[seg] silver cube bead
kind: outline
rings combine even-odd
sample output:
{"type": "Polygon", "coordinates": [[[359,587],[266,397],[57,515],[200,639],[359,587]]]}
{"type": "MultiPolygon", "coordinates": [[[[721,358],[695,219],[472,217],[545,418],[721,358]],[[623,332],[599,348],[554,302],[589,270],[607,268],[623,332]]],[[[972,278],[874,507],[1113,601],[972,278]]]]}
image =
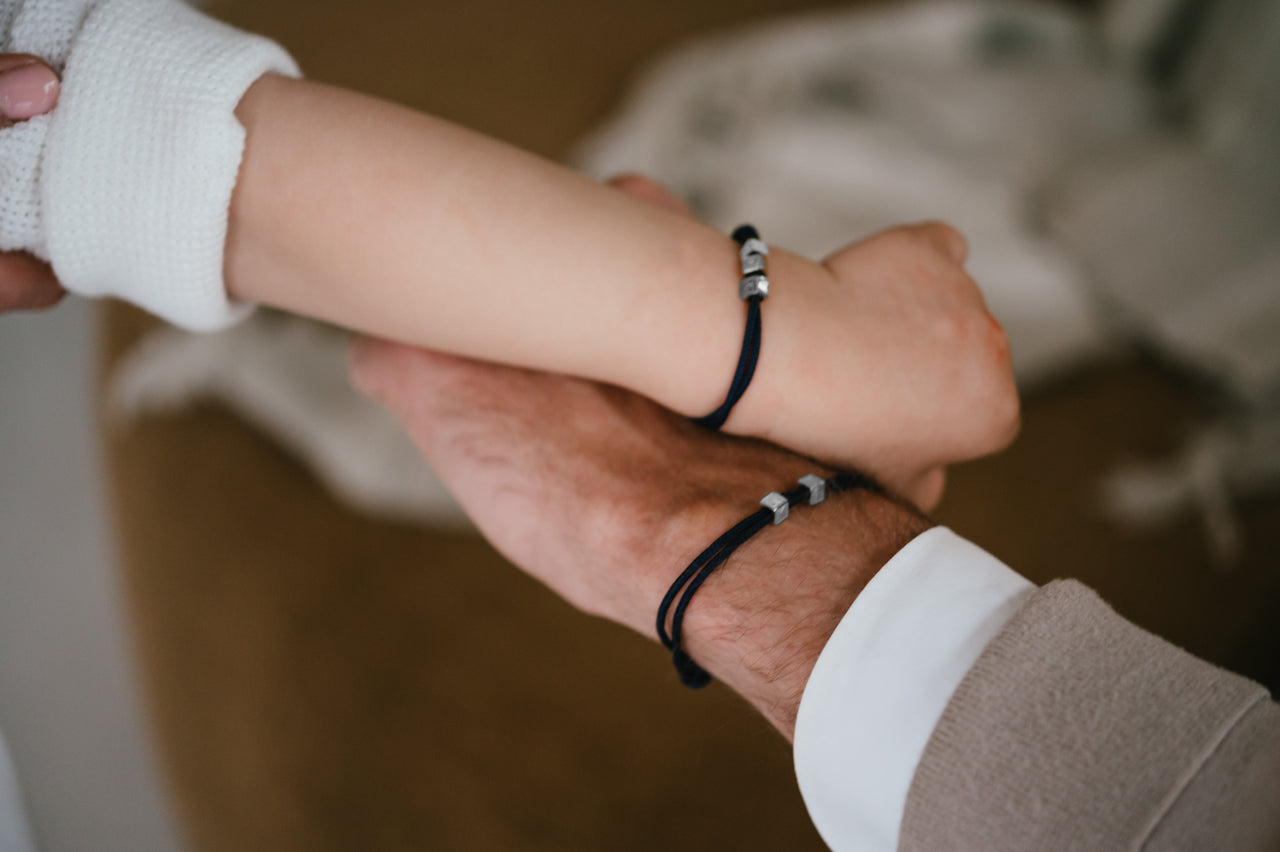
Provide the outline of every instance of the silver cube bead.
{"type": "Polygon", "coordinates": [[[767,260],[764,255],[756,254],[751,254],[744,257],[742,261],[742,274],[762,273],[766,270],[767,260]]]}
{"type": "Polygon", "coordinates": [[[760,500],[760,505],[770,510],[773,514],[773,519],[772,523],[775,525],[781,524],[789,516],[789,504],[787,498],[779,492],[771,492],[760,500]]]}
{"type": "Polygon", "coordinates": [[[768,255],[769,251],[768,247],[763,241],[757,238],[750,238],[743,243],[740,247],[740,257],[745,261],[750,254],[768,255]]]}
{"type": "Polygon", "coordinates": [[[755,273],[744,276],[740,281],[740,298],[745,301],[757,295],[763,298],[768,298],[770,281],[764,274],[755,273]]]}
{"type": "Polygon", "coordinates": [[[818,476],[811,474],[800,477],[798,483],[809,488],[809,505],[820,505],[825,499],[825,480],[818,476]]]}

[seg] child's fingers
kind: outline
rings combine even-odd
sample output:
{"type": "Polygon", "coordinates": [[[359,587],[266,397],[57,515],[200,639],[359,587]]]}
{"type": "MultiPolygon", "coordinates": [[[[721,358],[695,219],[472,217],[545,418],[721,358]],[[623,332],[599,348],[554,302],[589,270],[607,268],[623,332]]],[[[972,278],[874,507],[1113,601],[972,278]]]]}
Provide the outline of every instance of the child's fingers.
{"type": "Polygon", "coordinates": [[[640,200],[688,218],[694,218],[692,211],[680,198],[660,184],[645,176],[633,173],[626,173],[612,178],[606,183],[611,186],[640,200]]]}
{"type": "Polygon", "coordinates": [[[0,54],[0,119],[5,127],[15,121],[21,121],[49,112],[56,105],[60,91],[60,82],[56,73],[39,58],[26,54],[0,54]]]}

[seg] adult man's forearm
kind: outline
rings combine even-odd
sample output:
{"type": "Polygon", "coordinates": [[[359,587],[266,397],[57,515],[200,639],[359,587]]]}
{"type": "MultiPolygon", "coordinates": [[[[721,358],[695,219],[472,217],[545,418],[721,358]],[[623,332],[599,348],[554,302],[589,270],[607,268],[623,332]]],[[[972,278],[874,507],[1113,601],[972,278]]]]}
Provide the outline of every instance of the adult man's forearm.
{"type": "MultiPolygon", "coordinates": [[[[829,638],[864,587],[900,549],[931,525],[919,514],[890,499],[860,489],[832,496],[818,507],[798,509],[780,526],[766,528],[740,549],[699,591],[685,618],[686,649],[697,662],[748,700],[790,741],[794,735],[797,710],[809,675],[829,638]]],[[[672,565],[673,578],[683,565],[672,565]]]]}

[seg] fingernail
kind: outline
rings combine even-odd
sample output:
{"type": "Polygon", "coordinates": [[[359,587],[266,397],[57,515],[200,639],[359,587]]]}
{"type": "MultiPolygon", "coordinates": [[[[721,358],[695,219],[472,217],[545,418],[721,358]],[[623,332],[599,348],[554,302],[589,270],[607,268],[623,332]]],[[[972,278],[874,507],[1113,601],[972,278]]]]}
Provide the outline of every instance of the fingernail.
{"type": "Polygon", "coordinates": [[[0,72],[0,114],[12,120],[25,120],[48,112],[56,105],[60,89],[58,77],[51,69],[41,63],[35,63],[0,72]]]}

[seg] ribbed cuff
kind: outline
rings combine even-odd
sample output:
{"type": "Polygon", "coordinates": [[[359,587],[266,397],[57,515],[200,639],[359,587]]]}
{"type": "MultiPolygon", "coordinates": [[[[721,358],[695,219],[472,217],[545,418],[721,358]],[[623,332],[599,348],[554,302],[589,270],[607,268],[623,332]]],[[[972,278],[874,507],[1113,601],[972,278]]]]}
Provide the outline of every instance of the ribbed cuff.
{"type": "Polygon", "coordinates": [[[174,0],[105,0],[91,11],[73,44],[65,69],[61,99],[49,124],[41,166],[41,205],[48,255],[61,282],[70,291],[86,296],[112,295],[134,303],[171,322],[193,330],[212,330],[244,317],[251,307],[228,300],[222,274],[230,204],[247,136],[233,112],[250,85],[265,73],[300,74],[292,58],[275,43],[217,22],[174,0]]]}

